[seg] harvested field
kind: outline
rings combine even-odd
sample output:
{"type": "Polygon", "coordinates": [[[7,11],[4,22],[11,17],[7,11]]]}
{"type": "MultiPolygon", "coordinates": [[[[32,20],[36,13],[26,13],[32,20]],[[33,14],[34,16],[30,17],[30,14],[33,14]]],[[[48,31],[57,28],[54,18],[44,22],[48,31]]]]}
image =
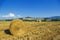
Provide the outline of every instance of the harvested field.
{"type": "MultiPolygon", "coordinates": [[[[13,20],[12,22],[8,22],[4,21],[5,22],[0,22],[0,40],[60,40],[60,22],[56,21],[58,22],[26,22],[18,20],[13,20]],[[7,28],[11,33],[11,36],[10,33],[6,33],[7,28]]],[[[7,30],[7,32],[8,32],[8,31],[7,30]]]]}

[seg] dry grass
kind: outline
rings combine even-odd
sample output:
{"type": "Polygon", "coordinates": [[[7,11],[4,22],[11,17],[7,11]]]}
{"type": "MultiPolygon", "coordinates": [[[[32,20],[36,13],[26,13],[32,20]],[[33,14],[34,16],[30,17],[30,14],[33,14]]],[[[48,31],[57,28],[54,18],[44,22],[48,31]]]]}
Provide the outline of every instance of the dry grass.
{"type": "Polygon", "coordinates": [[[0,27],[1,25],[0,32],[0,40],[60,40],[60,22],[24,22],[20,20],[15,20],[11,22],[0,22],[0,27]],[[10,31],[13,35],[6,34],[4,31],[6,29],[10,29],[10,31]],[[5,25],[7,26],[4,26],[5,25]],[[10,25],[10,26],[9,27],[9,25],[10,25]],[[16,35],[17,35],[17,36],[16,37],[16,35]],[[22,36],[21,37],[21,35],[22,35],[22,36]]]}

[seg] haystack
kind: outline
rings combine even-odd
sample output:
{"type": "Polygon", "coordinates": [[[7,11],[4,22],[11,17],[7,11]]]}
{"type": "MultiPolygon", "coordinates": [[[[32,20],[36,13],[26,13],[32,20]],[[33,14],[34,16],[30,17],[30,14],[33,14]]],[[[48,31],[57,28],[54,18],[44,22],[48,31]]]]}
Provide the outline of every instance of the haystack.
{"type": "Polygon", "coordinates": [[[13,20],[10,25],[10,31],[12,35],[17,36],[23,36],[26,32],[26,28],[23,21],[18,19],[17,20],[13,20]]]}

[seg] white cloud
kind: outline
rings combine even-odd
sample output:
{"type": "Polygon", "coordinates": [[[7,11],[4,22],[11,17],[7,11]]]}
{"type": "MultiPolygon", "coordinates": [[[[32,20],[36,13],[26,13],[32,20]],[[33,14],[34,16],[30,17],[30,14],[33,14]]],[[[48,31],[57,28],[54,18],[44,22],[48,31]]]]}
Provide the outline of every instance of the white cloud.
{"type": "Polygon", "coordinates": [[[10,13],[7,15],[0,15],[0,17],[16,17],[14,13],[10,13]]]}
{"type": "Polygon", "coordinates": [[[19,18],[23,16],[18,15],[13,14],[15,13],[10,13],[6,15],[0,15],[0,18],[8,18],[6,19],[15,18],[19,18]]]}
{"type": "Polygon", "coordinates": [[[9,16],[11,17],[15,17],[15,14],[14,13],[10,13],[9,16]]]}

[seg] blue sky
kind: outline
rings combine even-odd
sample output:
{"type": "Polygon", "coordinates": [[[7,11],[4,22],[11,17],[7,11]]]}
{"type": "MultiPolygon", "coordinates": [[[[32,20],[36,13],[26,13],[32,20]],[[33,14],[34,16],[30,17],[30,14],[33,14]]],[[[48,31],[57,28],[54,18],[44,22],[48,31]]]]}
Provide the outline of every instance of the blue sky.
{"type": "Polygon", "coordinates": [[[12,12],[16,17],[18,15],[24,17],[28,16],[35,17],[45,17],[56,16],[60,16],[60,0],[0,0],[0,15],[7,15],[12,12]]]}

